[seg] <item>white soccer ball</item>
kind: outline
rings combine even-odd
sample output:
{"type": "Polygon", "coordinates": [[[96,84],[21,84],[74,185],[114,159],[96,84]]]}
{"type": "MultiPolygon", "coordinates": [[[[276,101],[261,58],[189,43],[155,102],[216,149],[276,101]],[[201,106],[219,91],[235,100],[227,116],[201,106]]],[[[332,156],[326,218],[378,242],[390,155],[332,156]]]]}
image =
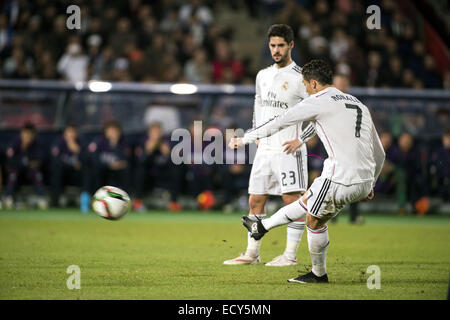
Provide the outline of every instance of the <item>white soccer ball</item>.
{"type": "Polygon", "coordinates": [[[119,188],[111,186],[103,186],[95,192],[92,202],[92,208],[100,217],[111,220],[118,220],[127,213],[130,207],[130,197],[126,192],[119,188]]]}

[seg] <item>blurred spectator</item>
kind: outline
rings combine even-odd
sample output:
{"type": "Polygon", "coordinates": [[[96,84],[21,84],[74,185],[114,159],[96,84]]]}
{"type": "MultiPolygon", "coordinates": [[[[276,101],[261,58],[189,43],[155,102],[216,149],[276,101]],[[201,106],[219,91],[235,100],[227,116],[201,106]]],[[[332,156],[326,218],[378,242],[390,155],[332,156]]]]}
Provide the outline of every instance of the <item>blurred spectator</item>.
{"type": "Polygon", "coordinates": [[[124,57],[116,58],[113,64],[113,69],[110,75],[110,80],[113,81],[118,81],[127,82],[132,80],[132,78],[129,69],[130,64],[128,59],[124,57]]]}
{"type": "Polygon", "coordinates": [[[380,85],[382,80],[382,76],[381,65],[382,61],[379,53],[375,51],[371,51],[368,56],[368,70],[361,74],[360,75],[360,81],[363,82],[365,86],[370,87],[375,87],[380,85]]]}
{"type": "Polygon", "coordinates": [[[92,34],[87,38],[87,42],[88,50],[87,52],[89,60],[89,65],[88,69],[89,77],[91,80],[92,72],[92,66],[94,62],[101,54],[101,50],[102,38],[97,34],[92,34]]]}
{"type": "Polygon", "coordinates": [[[163,135],[168,135],[181,126],[180,111],[175,107],[169,104],[165,101],[161,99],[162,100],[155,100],[154,103],[147,108],[144,115],[144,123],[147,128],[154,123],[157,122],[161,124],[161,128],[163,132],[163,135]]]}
{"type": "Polygon", "coordinates": [[[308,41],[309,59],[317,59],[328,60],[328,41],[326,37],[322,33],[321,26],[316,22],[311,25],[311,36],[308,41]]]}
{"type": "Polygon", "coordinates": [[[416,79],[414,73],[409,69],[404,69],[402,75],[402,87],[413,87],[414,83],[416,79]]]}
{"type": "MultiPolygon", "coordinates": [[[[60,57],[63,55],[69,40],[69,34],[66,25],[66,15],[60,15],[48,21],[53,22],[52,29],[51,31],[43,33],[41,29],[40,32],[35,32],[35,35],[38,36],[38,39],[42,40],[45,47],[50,50],[55,54],[55,57],[60,57]]],[[[45,17],[42,21],[43,21],[45,25],[45,17]]],[[[80,46],[80,52],[82,49],[80,46]]],[[[30,40],[33,41],[34,39],[30,40]]]]}
{"type": "Polygon", "coordinates": [[[220,129],[221,130],[226,130],[226,128],[236,128],[232,126],[233,124],[233,117],[227,114],[227,110],[226,101],[224,101],[220,104],[213,108],[209,121],[211,125],[216,127],[220,129]]]}
{"type": "Polygon", "coordinates": [[[143,21],[138,33],[138,43],[138,47],[144,50],[148,47],[150,47],[152,43],[153,39],[153,35],[157,32],[156,31],[158,24],[154,17],[150,16],[143,21]]]}
{"type": "Polygon", "coordinates": [[[51,150],[52,157],[51,170],[51,206],[60,206],[61,195],[66,185],[71,185],[81,187],[82,172],[81,153],[81,149],[77,127],[73,125],[68,125],[64,130],[63,135],[56,141],[51,150]]]}
{"type": "Polygon", "coordinates": [[[115,61],[114,54],[112,47],[106,46],[102,51],[100,55],[98,55],[91,57],[89,71],[90,69],[90,79],[101,80],[112,80],[112,70],[114,69],[114,65],[115,61]]]}
{"type": "Polygon", "coordinates": [[[424,59],[424,68],[423,81],[425,88],[438,88],[442,87],[442,83],[441,78],[436,69],[434,59],[431,55],[426,55],[424,59]]]}
{"type": "Polygon", "coordinates": [[[180,64],[181,65],[185,65],[186,62],[190,59],[191,59],[197,47],[194,36],[191,34],[187,34],[183,39],[178,50],[177,60],[180,64]]]}
{"type": "Polygon", "coordinates": [[[0,14],[0,52],[9,44],[12,38],[13,34],[12,29],[8,24],[8,17],[4,14],[0,14]]]}
{"type": "Polygon", "coordinates": [[[402,85],[402,64],[401,60],[398,56],[394,56],[390,59],[389,64],[389,69],[387,70],[383,76],[383,82],[384,86],[395,88],[401,87],[402,85]]]}
{"type": "Polygon", "coordinates": [[[66,53],[62,56],[58,63],[57,69],[62,75],[65,79],[71,82],[86,81],[87,79],[87,72],[89,61],[88,57],[82,53],[82,49],[80,43],[72,43],[67,46],[66,53]]]}
{"type": "Polygon", "coordinates": [[[136,42],[136,35],[132,32],[131,27],[131,23],[129,19],[122,16],[116,23],[115,32],[110,34],[108,41],[109,45],[111,45],[113,49],[115,54],[119,57],[124,54],[124,44],[130,42],[136,42]]]}
{"type": "Polygon", "coordinates": [[[349,48],[347,37],[345,33],[342,29],[336,29],[333,34],[333,37],[330,43],[330,52],[331,58],[335,61],[336,61],[346,56],[349,48]]]}
{"type": "Polygon", "coordinates": [[[5,205],[6,208],[12,208],[14,203],[17,190],[19,187],[27,183],[31,183],[35,186],[35,191],[38,197],[38,207],[42,209],[47,209],[47,202],[44,195],[42,170],[43,152],[42,148],[36,139],[36,129],[33,124],[27,123],[22,128],[19,136],[6,151],[7,163],[7,181],[5,205]]]}
{"type": "Polygon", "coordinates": [[[330,8],[328,2],[325,0],[318,0],[313,2],[313,15],[314,21],[318,22],[323,30],[324,35],[328,37],[332,34],[330,34],[331,30],[329,20],[330,12],[330,8]]]}
{"type": "Polygon", "coordinates": [[[424,43],[421,41],[415,41],[413,45],[413,52],[411,56],[409,58],[407,62],[407,66],[416,74],[423,74],[424,70],[424,62],[425,50],[424,43]]]}
{"type": "Polygon", "coordinates": [[[181,6],[179,13],[179,19],[183,25],[188,25],[192,18],[197,19],[200,23],[206,27],[211,24],[213,20],[213,16],[212,12],[208,7],[204,5],[202,0],[190,0],[189,2],[181,6]]]}
{"type": "Polygon", "coordinates": [[[44,50],[37,58],[35,72],[34,77],[38,79],[52,80],[60,78],[59,77],[55,64],[54,66],[54,58],[53,53],[49,50],[44,50]]]}
{"type": "Polygon", "coordinates": [[[445,131],[441,138],[441,145],[437,149],[432,152],[431,159],[431,171],[435,174],[437,178],[438,194],[444,202],[450,201],[450,130],[445,131]]]}
{"type": "Polygon", "coordinates": [[[302,23],[301,16],[302,18],[302,9],[300,5],[294,0],[288,0],[284,2],[283,7],[279,10],[275,19],[277,23],[290,25],[293,30],[298,30],[302,23]]]}
{"type": "Polygon", "coordinates": [[[199,126],[198,123],[203,121],[194,121],[189,125],[189,130],[191,138],[191,162],[186,164],[186,181],[188,188],[187,193],[195,198],[204,191],[211,190],[213,189],[213,182],[211,178],[214,174],[214,170],[213,166],[206,164],[203,155],[203,151],[207,144],[203,140],[204,128],[199,126]]]}
{"type": "Polygon", "coordinates": [[[170,33],[176,31],[179,27],[180,29],[180,21],[178,17],[178,13],[176,9],[174,8],[173,8],[168,11],[168,13],[164,19],[163,18],[159,26],[160,31],[164,32],[165,33],[170,33]]]}
{"type": "Polygon", "coordinates": [[[395,166],[392,161],[393,139],[392,135],[388,132],[380,132],[380,140],[386,155],[385,161],[378,180],[374,188],[375,193],[389,194],[392,190],[394,183],[394,172],[395,166]]]}
{"type": "Polygon", "coordinates": [[[156,122],[148,126],[147,135],[135,150],[135,155],[137,159],[136,174],[135,183],[136,181],[136,198],[133,203],[133,209],[137,211],[146,210],[142,200],[146,191],[156,187],[167,189],[170,193],[169,210],[179,211],[181,208],[178,202],[178,198],[181,186],[181,172],[179,166],[174,165],[171,159],[171,153],[170,140],[164,137],[161,124],[156,122]]]}
{"type": "Polygon", "coordinates": [[[222,38],[216,41],[215,46],[215,57],[213,61],[213,78],[214,82],[219,83],[239,83],[243,76],[244,69],[242,63],[237,59],[235,59],[227,41],[222,38]]]}
{"type": "Polygon", "coordinates": [[[31,58],[26,58],[24,51],[19,47],[14,48],[10,57],[6,59],[3,68],[3,75],[8,78],[15,79],[26,79],[31,77],[33,73],[33,63],[31,58]]]}
{"type": "Polygon", "coordinates": [[[130,155],[130,151],[122,134],[122,128],[119,122],[115,121],[111,121],[104,124],[103,136],[89,144],[88,149],[92,156],[92,169],[91,174],[94,181],[94,187],[96,189],[104,185],[112,185],[120,188],[127,189],[128,185],[128,163],[130,155]]]}
{"type": "Polygon", "coordinates": [[[345,93],[346,92],[348,92],[348,90],[350,87],[350,80],[348,76],[344,74],[337,73],[334,77],[333,80],[333,85],[339,90],[345,93]]]}
{"type": "Polygon", "coordinates": [[[132,41],[128,41],[130,42],[125,43],[125,54],[129,62],[129,67],[130,75],[133,81],[142,81],[146,75],[146,64],[144,52],[140,49],[136,47],[136,44],[132,41]]]}
{"type": "Polygon", "coordinates": [[[187,82],[198,83],[207,83],[211,82],[211,68],[209,63],[207,59],[207,55],[204,49],[199,48],[194,51],[192,59],[188,60],[184,68],[184,74],[187,82]]]}
{"type": "Polygon", "coordinates": [[[417,146],[415,145],[414,138],[410,133],[405,132],[400,135],[398,139],[398,146],[392,150],[392,161],[395,166],[396,194],[400,215],[406,214],[407,210],[406,205],[408,201],[414,209],[415,204],[427,190],[422,172],[424,167],[421,162],[420,154],[417,146]]]}

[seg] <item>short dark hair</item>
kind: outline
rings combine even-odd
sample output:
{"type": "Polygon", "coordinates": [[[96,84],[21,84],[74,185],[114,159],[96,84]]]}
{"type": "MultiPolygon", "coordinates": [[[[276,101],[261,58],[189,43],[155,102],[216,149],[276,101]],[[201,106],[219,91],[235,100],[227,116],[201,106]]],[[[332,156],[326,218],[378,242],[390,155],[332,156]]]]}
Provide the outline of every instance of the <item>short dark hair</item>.
{"type": "Polygon", "coordinates": [[[162,129],[162,123],[158,121],[154,121],[150,123],[149,123],[147,128],[149,129],[155,127],[160,127],[158,128],[162,129]]]}
{"type": "Polygon", "coordinates": [[[33,133],[36,133],[36,128],[34,124],[30,122],[26,122],[23,126],[21,130],[24,131],[29,131],[33,133]]]}
{"type": "Polygon", "coordinates": [[[282,37],[288,44],[292,42],[294,39],[294,34],[292,29],[289,25],[281,24],[273,24],[269,29],[267,35],[269,41],[271,37],[282,37]]]}
{"type": "Polygon", "coordinates": [[[65,129],[69,129],[69,128],[77,130],[78,128],[78,126],[74,123],[69,123],[63,128],[65,129]]]}
{"type": "Polygon", "coordinates": [[[122,131],[122,127],[120,123],[121,122],[119,122],[115,120],[113,120],[106,122],[104,125],[104,130],[105,130],[109,128],[115,128],[120,131],[122,131]]]}
{"type": "Polygon", "coordinates": [[[315,59],[305,64],[302,68],[302,72],[303,78],[307,81],[314,80],[318,81],[321,85],[328,85],[333,83],[333,74],[332,70],[330,66],[327,62],[323,60],[315,59]]]}

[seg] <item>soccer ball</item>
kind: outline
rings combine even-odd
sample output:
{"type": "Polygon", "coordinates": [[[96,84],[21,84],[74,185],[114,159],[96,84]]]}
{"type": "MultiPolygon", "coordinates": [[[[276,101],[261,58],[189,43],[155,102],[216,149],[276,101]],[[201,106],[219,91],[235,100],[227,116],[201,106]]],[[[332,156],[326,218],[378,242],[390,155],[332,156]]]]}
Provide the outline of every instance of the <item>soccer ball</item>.
{"type": "Polygon", "coordinates": [[[103,186],[95,192],[93,197],[92,208],[100,217],[111,220],[118,220],[127,213],[130,207],[130,197],[126,192],[119,188],[111,186],[103,186]]]}

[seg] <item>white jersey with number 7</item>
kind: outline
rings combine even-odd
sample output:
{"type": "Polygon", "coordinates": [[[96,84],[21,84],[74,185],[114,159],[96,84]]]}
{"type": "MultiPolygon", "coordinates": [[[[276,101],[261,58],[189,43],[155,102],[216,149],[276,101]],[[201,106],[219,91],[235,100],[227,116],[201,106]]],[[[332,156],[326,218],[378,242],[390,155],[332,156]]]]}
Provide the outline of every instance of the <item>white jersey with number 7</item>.
{"type": "Polygon", "coordinates": [[[269,136],[282,129],[303,121],[311,120],[315,123],[316,131],[329,156],[325,161],[321,177],[327,178],[336,183],[349,185],[372,181],[374,186],[382,167],[385,157],[385,153],[367,107],[352,95],[344,93],[334,87],[328,87],[310,96],[290,109],[282,115],[276,117],[263,125],[248,131],[241,140],[246,144],[251,143],[257,139],[269,136]]]}

